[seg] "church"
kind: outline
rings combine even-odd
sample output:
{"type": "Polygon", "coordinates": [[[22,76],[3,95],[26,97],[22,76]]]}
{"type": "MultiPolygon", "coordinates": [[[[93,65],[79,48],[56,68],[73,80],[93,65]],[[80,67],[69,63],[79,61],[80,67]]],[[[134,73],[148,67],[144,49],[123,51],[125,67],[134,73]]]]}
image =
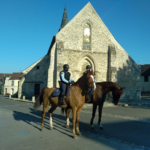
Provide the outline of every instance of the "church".
{"type": "Polygon", "coordinates": [[[62,70],[64,64],[68,64],[70,68],[69,71],[73,80],[77,81],[79,77],[81,77],[87,65],[91,65],[95,73],[95,77],[98,82],[109,81],[116,82],[119,86],[126,87],[124,93],[121,98],[122,99],[141,100],[141,83],[140,78],[141,70],[131,57],[128,54],[115,39],[103,22],[89,1],[75,16],[72,20],[68,22],[67,12],[66,5],[65,7],[61,24],[59,31],[53,38],[51,42],[50,46],[46,55],[23,71],[22,72],[23,74],[20,79],[18,93],[18,99],[25,95],[27,99],[28,98],[35,96],[39,94],[43,87],[59,87],[59,81],[60,79],[59,74],[62,70]]]}

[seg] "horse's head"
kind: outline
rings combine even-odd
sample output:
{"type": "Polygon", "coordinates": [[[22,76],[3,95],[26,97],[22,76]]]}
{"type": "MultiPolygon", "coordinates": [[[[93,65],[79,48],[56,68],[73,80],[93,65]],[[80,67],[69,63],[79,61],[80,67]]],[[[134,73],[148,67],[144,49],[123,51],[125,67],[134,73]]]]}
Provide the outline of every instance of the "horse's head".
{"type": "Polygon", "coordinates": [[[120,89],[115,89],[112,93],[113,97],[113,101],[112,102],[116,105],[117,105],[119,101],[122,94],[123,94],[123,89],[124,91],[125,87],[121,87],[120,89]]]}
{"type": "Polygon", "coordinates": [[[96,86],[94,80],[94,75],[93,70],[88,70],[86,75],[87,79],[87,86],[92,88],[94,91],[96,88],[96,86]]]}

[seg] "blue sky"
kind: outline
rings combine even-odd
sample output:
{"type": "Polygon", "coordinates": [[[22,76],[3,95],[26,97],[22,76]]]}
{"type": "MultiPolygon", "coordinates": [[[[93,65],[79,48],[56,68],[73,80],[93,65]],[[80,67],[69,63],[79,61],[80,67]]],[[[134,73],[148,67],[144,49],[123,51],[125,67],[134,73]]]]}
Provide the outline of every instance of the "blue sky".
{"type": "MultiPolygon", "coordinates": [[[[64,9],[65,4],[65,0],[0,0],[0,73],[7,73],[18,72],[22,71],[28,67],[46,54],[50,45],[53,35],[57,34],[60,26],[64,9]]],[[[133,59],[136,63],[145,64],[150,64],[150,45],[149,47],[150,39],[150,0],[90,0],[92,5],[111,33],[119,43],[133,59]]],[[[67,12],[69,22],[89,1],[87,0],[66,0],[67,12]]]]}

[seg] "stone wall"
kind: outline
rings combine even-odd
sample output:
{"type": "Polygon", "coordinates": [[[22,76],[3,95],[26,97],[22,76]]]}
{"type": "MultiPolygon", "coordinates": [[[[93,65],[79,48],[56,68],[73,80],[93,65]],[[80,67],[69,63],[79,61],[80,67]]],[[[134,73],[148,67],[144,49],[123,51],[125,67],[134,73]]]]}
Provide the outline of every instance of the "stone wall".
{"type": "Polygon", "coordinates": [[[140,95],[141,91],[141,85],[140,76],[141,72],[140,68],[137,68],[135,64],[133,63],[135,63],[129,55],[128,58],[124,63],[122,67],[118,67],[117,72],[117,82],[120,86],[125,87],[127,88],[124,91],[124,95],[123,93],[122,99],[132,99],[139,100],[141,99],[140,95]]]}
{"type": "Polygon", "coordinates": [[[19,84],[19,88],[18,97],[26,96],[26,98],[30,98],[30,97],[34,96],[34,88],[35,84],[40,84],[40,91],[41,91],[43,87],[47,86],[47,82],[48,78],[47,73],[48,75],[48,70],[50,63],[50,59],[49,55],[47,55],[45,56],[36,63],[37,64],[33,66],[35,67],[33,67],[28,71],[26,71],[26,75],[25,73],[19,84]],[[37,69],[37,66],[39,66],[39,69],[37,69]]]}
{"type": "Polygon", "coordinates": [[[75,81],[82,75],[85,70],[86,72],[86,68],[82,69],[82,61],[85,60],[90,63],[92,67],[93,65],[93,70],[94,70],[97,81],[101,82],[102,81],[106,81],[107,69],[107,53],[101,52],[82,51],[78,50],[71,50],[63,49],[63,42],[57,42],[57,47],[60,47],[58,48],[57,49],[57,84],[58,87],[58,82],[60,78],[59,75],[60,71],[64,70],[63,69],[63,65],[68,63],[70,68],[69,71],[71,74],[72,79],[75,81]]]}

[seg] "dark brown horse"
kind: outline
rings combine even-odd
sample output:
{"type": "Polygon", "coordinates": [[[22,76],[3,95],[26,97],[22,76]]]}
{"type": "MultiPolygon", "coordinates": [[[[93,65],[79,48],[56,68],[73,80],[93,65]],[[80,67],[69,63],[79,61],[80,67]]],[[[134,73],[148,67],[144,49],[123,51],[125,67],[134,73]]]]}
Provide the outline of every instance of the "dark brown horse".
{"type": "MultiPolygon", "coordinates": [[[[72,85],[70,93],[70,97],[69,95],[65,100],[67,105],[63,106],[62,108],[72,109],[72,116],[73,132],[74,138],[77,138],[77,136],[75,132],[75,119],[76,121],[76,126],[77,134],[80,135],[81,135],[80,131],[79,130],[79,120],[81,109],[85,102],[85,95],[88,87],[92,87],[95,91],[96,87],[96,84],[95,86],[93,71],[91,71],[89,70],[88,72],[83,74],[83,75],[76,83],[72,85]]],[[[44,87],[46,88],[43,88],[36,101],[34,105],[34,109],[37,110],[40,106],[43,101],[43,108],[42,117],[41,130],[45,129],[44,128],[44,119],[46,111],[49,105],[51,104],[51,107],[49,111],[50,125],[50,129],[53,129],[52,118],[52,114],[54,110],[58,107],[60,107],[58,97],[52,97],[51,95],[56,88],[50,88],[44,87]]]]}
{"type": "Polygon", "coordinates": [[[124,91],[125,87],[121,87],[115,83],[111,82],[100,82],[96,84],[96,89],[93,96],[93,102],[92,100],[93,106],[92,116],[90,124],[91,124],[91,128],[95,127],[93,126],[93,122],[95,115],[95,111],[96,113],[97,106],[99,106],[99,115],[98,124],[101,129],[103,128],[102,124],[101,123],[102,110],[104,102],[106,98],[106,94],[109,92],[112,92],[113,97],[113,101],[111,101],[115,104],[113,105],[117,105],[119,101],[122,94],[123,94],[123,89],[124,91]]]}
{"type": "MultiPolygon", "coordinates": [[[[100,128],[102,129],[103,127],[101,123],[102,110],[104,102],[106,98],[106,94],[109,92],[112,92],[113,97],[113,101],[112,101],[116,106],[118,103],[120,98],[123,93],[124,87],[120,87],[120,86],[112,82],[98,82],[100,83],[96,83],[96,89],[93,95],[92,102],[90,103],[93,103],[93,109],[92,116],[90,124],[91,124],[91,128],[95,127],[93,126],[93,122],[95,115],[97,107],[98,105],[99,107],[99,118],[98,123],[100,128]]],[[[65,109],[66,113],[67,123],[67,127],[69,127],[69,116],[70,110],[67,108],[65,109]]]]}

